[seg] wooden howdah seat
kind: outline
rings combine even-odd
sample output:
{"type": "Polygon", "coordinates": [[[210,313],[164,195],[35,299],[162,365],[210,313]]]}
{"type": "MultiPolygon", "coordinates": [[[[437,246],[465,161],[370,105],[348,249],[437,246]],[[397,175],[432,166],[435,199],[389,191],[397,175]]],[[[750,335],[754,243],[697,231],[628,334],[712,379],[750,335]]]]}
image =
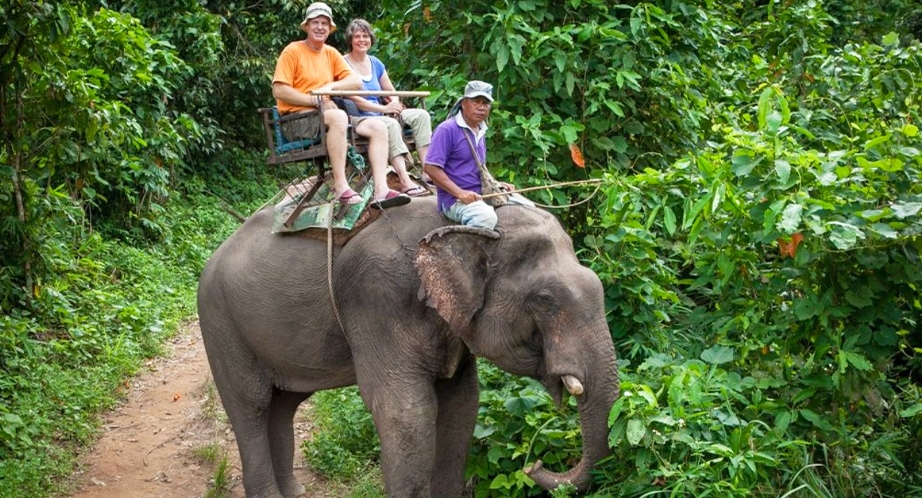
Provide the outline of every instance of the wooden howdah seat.
{"type": "MultiPolygon", "coordinates": [[[[323,112],[319,104],[320,98],[324,96],[338,97],[357,96],[394,96],[402,98],[418,98],[421,109],[426,109],[425,97],[429,96],[431,92],[419,91],[360,91],[338,91],[310,92],[318,99],[318,109],[313,111],[284,115],[280,115],[277,106],[258,109],[262,116],[269,152],[267,159],[267,165],[277,165],[314,160],[327,157],[326,141],[326,132],[323,126],[318,137],[298,140],[289,140],[282,131],[282,124],[300,119],[304,119],[323,112]]],[[[360,153],[364,154],[367,150],[367,140],[352,133],[350,124],[349,143],[360,153]]],[[[409,126],[405,127],[404,139],[410,151],[415,150],[415,142],[409,126]]]]}
{"type": "MultiPolygon", "coordinates": [[[[281,115],[276,106],[258,109],[262,117],[269,153],[266,161],[269,166],[306,162],[305,175],[316,179],[323,179],[327,177],[328,150],[325,126],[321,126],[320,134],[316,137],[292,140],[285,136],[282,128],[284,124],[322,114],[323,110],[319,104],[322,97],[375,96],[409,98],[417,98],[420,108],[426,109],[425,98],[431,93],[423,91],[333,91],[311,92],[317,99],[318,105],[316,110],[285,115],[281,115]]],[[[297,191],[297,185],[303,183],[295,180],[286,190],[290,196],[294,190],[300,198],[295,209],[290,216],[289,223],[293,221],[311,202],[324,182],[320,181],[305,182],[311,187],[305,192],[297,191]]],[[[350,161],[360,171],[364,166],[363,158],[355,156],[367,154],[368,141],[365,137],[357,136],[350,123],[347,138],[351,150],[348,155],[350,161]]],[[[409,127],[405,126],[404,140],[410,152],[416,150],[415,140],[409,127]]],[[[368,178],[362,178],[362,183],[368,182],[368,178]]]]}

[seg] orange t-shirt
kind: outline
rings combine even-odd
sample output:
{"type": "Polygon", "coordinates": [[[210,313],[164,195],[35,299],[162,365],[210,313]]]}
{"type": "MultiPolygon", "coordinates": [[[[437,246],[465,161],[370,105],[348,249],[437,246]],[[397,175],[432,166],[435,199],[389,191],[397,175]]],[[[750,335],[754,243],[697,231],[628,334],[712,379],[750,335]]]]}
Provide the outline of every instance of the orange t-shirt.
{"type": "MultiPolygon", "coordinates": [[[[291,42],[284,48],[278,59],[272,83],[282,83],[287,84],[299,91],[307,93],[328,83],[341,80],[353,73],[339,51],[325,43],[320,53],[310,49],[305,41],[291,42]]],[[[281,114],[308,109],[308,107],[292,105],[284,101],[277,99],[277,105],[281,114]]]]}

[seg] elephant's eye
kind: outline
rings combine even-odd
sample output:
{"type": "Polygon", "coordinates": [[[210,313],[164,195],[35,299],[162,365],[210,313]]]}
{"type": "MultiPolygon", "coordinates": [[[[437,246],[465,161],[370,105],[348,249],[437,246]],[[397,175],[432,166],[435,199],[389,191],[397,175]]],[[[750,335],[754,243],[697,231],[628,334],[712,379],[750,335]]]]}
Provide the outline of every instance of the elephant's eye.
{"type": "Polygon", "coordinates": [[[527,303],[529,308],[536,312],[554,313],[558,309],[558,302],[552,291],[545,289],[533,294],[527,303]]]}

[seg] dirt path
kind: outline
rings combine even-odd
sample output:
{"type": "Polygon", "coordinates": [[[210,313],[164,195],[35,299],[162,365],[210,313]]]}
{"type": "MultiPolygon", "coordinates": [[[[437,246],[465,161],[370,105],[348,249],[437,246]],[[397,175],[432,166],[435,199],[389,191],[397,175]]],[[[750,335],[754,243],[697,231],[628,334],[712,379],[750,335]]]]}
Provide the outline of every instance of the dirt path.
{"type": "MultiPolygon", "coordinates": [[[[84,456],[81,469],[72,476],[75,492],[69,498],[199,498],[205,496],[213,485],[217,464],[227,455],[226,494],[220,495],[229,498],[244,498],[240,462],[233,433],[230,429],[214,388],[199,329],[197,322],[188,324],[172,339],[167,356],[149,361],[146,370],[128,382],[128,394],[123,404],[104,416],[102,436],[90,452],[84,456]]],[[[300,482],[308,488],[307,498],[331,498],[338,495],[305,467],[296,449],[296,473],[300,482]]],[[[309,436],[312,427],[306,416],[306,408],[302,407],[296,419],[295,436],[300,440],[309,436]]]]}

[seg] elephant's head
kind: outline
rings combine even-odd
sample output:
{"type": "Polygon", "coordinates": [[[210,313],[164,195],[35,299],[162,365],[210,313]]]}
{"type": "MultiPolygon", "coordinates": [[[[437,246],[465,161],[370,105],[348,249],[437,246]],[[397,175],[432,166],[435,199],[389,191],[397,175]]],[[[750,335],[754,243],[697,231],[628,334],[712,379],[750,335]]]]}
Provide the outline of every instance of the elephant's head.
{"type": "Polygon", "coordinates": [[[416,259],[416,267],[421,279],[420,297],[448,323],[450,329],[474,354],[485,357],[505,371],[539,379],[559,405],[564,387],[577,398],[584,443],[581,462],[565,473],[549,472],[539,461],[525,471],[541,486],[550,490],[567,481],[582,490],[589,485],[592,467],[609,453],[607,417],[619,390],[614,348],[605,318],[602,286],[597,276],[577,260],[571,241],[554,217],[541,210],[517,206],[508,206],[497,210],[499,221],[496,232],[451,225],[434,231],[420,241],[416,259]]]}

